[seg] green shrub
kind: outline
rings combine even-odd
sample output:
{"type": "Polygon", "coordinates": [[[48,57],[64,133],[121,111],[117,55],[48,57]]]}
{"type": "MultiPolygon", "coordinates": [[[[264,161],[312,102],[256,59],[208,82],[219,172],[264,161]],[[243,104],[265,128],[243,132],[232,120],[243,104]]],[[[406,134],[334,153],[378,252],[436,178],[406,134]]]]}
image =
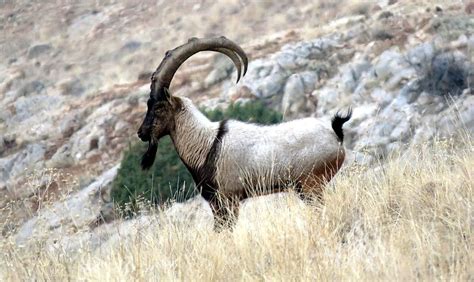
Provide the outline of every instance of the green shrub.
{"type": "MultiPolygon", "coordinates": [[[[143,171],[140,166],[140,162],[143,152],[147,149],[147,144],[140,142],[130,144],[123,157],[119,171],[113,183],[111,196],[115,203],[121,206],[128,205],[129,211],[133,211],[137,210],[139,201],[148,201],[154,204],[161,204],[170,200],[183,201],[193,196],[197,193],[194,183],[190,174],[182,163],[177,154],[170,138],[166,137],[160,140],[158,147],[157,156],[154,165],[147,171],[143,171]]],[[[260,102],[252,102],[242,104],[232,104],[225,110],[217,109],[209,111],[203,111],[211,120],[216,121],[224,119],[235,119],[263,124],[273,124],[282,121],[281,114],[266,107],[260,102]]]]}
{"type": "Polygon", "coordinates": [[[469,85],[469,71],[465,66],[464,62],[461,58],[457,58],[453,53],[443,53],[438,51],[430,62],[426,65],[422,71],[422,76],[420,80],[420,84],[423,90],[429,93],[442,96],[460,95],[469,85]]]}

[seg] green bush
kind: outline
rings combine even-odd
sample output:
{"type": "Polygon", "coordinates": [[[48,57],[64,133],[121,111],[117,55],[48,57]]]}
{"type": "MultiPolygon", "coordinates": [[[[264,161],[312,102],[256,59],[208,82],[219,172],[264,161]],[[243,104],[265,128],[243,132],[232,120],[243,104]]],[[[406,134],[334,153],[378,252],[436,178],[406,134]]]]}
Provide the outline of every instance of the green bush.
{"type": "MultiPolygon", "coordinates": [[[[111,196],[115,203],[121,206],[128,205],[131,211],[135,211],[138,207],[138,203],[143,201],[155,204],[161,204],[170,200],[183,201],[197,194],[194,183],[190,174],[182,163],[177,154],[170,138],[166,137],[160,140],[158,147],[157,156],[154,165],[147,171],[143,171],[140,166],[141,157],[148,145],[140,141],[130,145],[124,153],[120,168],[113,184],[111,196]]],[[[203,111],[211,120],[216,121],[224,119],[237,119],[243,121],[254,122],[262,124],[273,124],[282,121],[281,114],[266,107],[260,102],[250,102],[243,104],[238,103],[230,105],[226,110],[219,109],[208,111],[203,111]]]]}

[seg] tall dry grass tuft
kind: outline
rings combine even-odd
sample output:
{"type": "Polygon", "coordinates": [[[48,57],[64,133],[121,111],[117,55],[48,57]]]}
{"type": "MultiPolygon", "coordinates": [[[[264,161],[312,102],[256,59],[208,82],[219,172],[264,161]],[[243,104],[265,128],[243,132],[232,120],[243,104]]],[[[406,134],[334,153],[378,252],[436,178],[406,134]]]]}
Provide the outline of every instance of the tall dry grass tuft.
{"type": "Polygon", "coordinates": [[[324,204],[305,204],[294,194],[282,194],[264,197],[244,203],[236,226],[233,231],[227,230],[217,234],[212,229],[212,224],[186,224],[169,221],[162,211],[155,214],[149,224],[130,235],[119,236],[94,250],[84,248],[75,253],[69,253],[60,248],[41,248],[41,241],[36,249],[23,249],[3,239],[1,248],[0,279],[5,280],[127,280],[131,279],[144,280],[154,279],[167,280],[301,280],[317,279],[332,280],[396,280],[413,279],[474,280],[473,229],[473,186],[474,148],[471,138],[464,137],[453,141],[438,141],[433,144],[413,147],[391,156],[389,160],[376,167],[348,166],[327,187],[324,204]]]}

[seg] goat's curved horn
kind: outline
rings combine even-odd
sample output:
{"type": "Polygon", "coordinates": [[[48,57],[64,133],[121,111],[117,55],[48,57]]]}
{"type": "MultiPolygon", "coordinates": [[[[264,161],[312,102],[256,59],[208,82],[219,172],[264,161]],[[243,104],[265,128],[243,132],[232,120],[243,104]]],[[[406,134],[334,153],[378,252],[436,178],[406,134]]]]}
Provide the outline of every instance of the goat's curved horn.
{"type": "Polygon", "coordinates": [[[237,69],[238,74],[237,75],[237,79],[236,83],[238,83],[241,77],[241,69],[242,67],[241,62],[239,58],[234,51],[228,49],[222,48],[211,49],[214,51],[219,52],[228,56],[233,62],[237,69]]]}
{"type": "Polygon", "coordinates": [[[175,73],[182,63],[196,53],[203,51],[214,51],[222,53],[228,56],[234,63],[238,71],[238,76],[237,81],[239,81],[242,67],[241,60],[243,64],[243,75],[245,75],[248,67],[248,59],[242,48],[232,41],[222,36],[223,37],[201,39],[195,38],[189,39],[187,43],[165,53],[165,57],[153,74],[152,79],[152,89],[151,96],[159,100],[162,93],[161,89],[168,88],[175,73]]]}

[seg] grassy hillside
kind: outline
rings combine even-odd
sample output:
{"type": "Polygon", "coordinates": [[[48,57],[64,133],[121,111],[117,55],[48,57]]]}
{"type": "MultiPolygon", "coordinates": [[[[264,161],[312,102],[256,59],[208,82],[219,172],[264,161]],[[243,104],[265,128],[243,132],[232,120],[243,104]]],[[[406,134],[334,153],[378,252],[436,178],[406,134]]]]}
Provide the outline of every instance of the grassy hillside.
{"type": "Polygon", "coordinates": [[[384,164],[374,168],[352,165],[341,172],[327,188],[324,205],[305,205],[293,194],[263,198],[244,205],[235,230],[215,233],[210,224],[204,225],[179,224],[169,220],[159,211],[152,217],[152,223],[130,235],[118,234],[117,240],[107,243],[93,251],[84,247],[74,254],[52,246],[44,249],[44,242],[38,242],[38,250],[15,247],[11,242],[2,241],[0,256],[0,280],[100,280],[104,281],[123,280],[258,280],[265,279],[288,280],[300,279],[361,280],[402,280],[411,279],[472,280],[474,276],[473,233],[473,171],[474,163],[473,144],[470,136],[409,149],[393,156],[384,164]]]}

